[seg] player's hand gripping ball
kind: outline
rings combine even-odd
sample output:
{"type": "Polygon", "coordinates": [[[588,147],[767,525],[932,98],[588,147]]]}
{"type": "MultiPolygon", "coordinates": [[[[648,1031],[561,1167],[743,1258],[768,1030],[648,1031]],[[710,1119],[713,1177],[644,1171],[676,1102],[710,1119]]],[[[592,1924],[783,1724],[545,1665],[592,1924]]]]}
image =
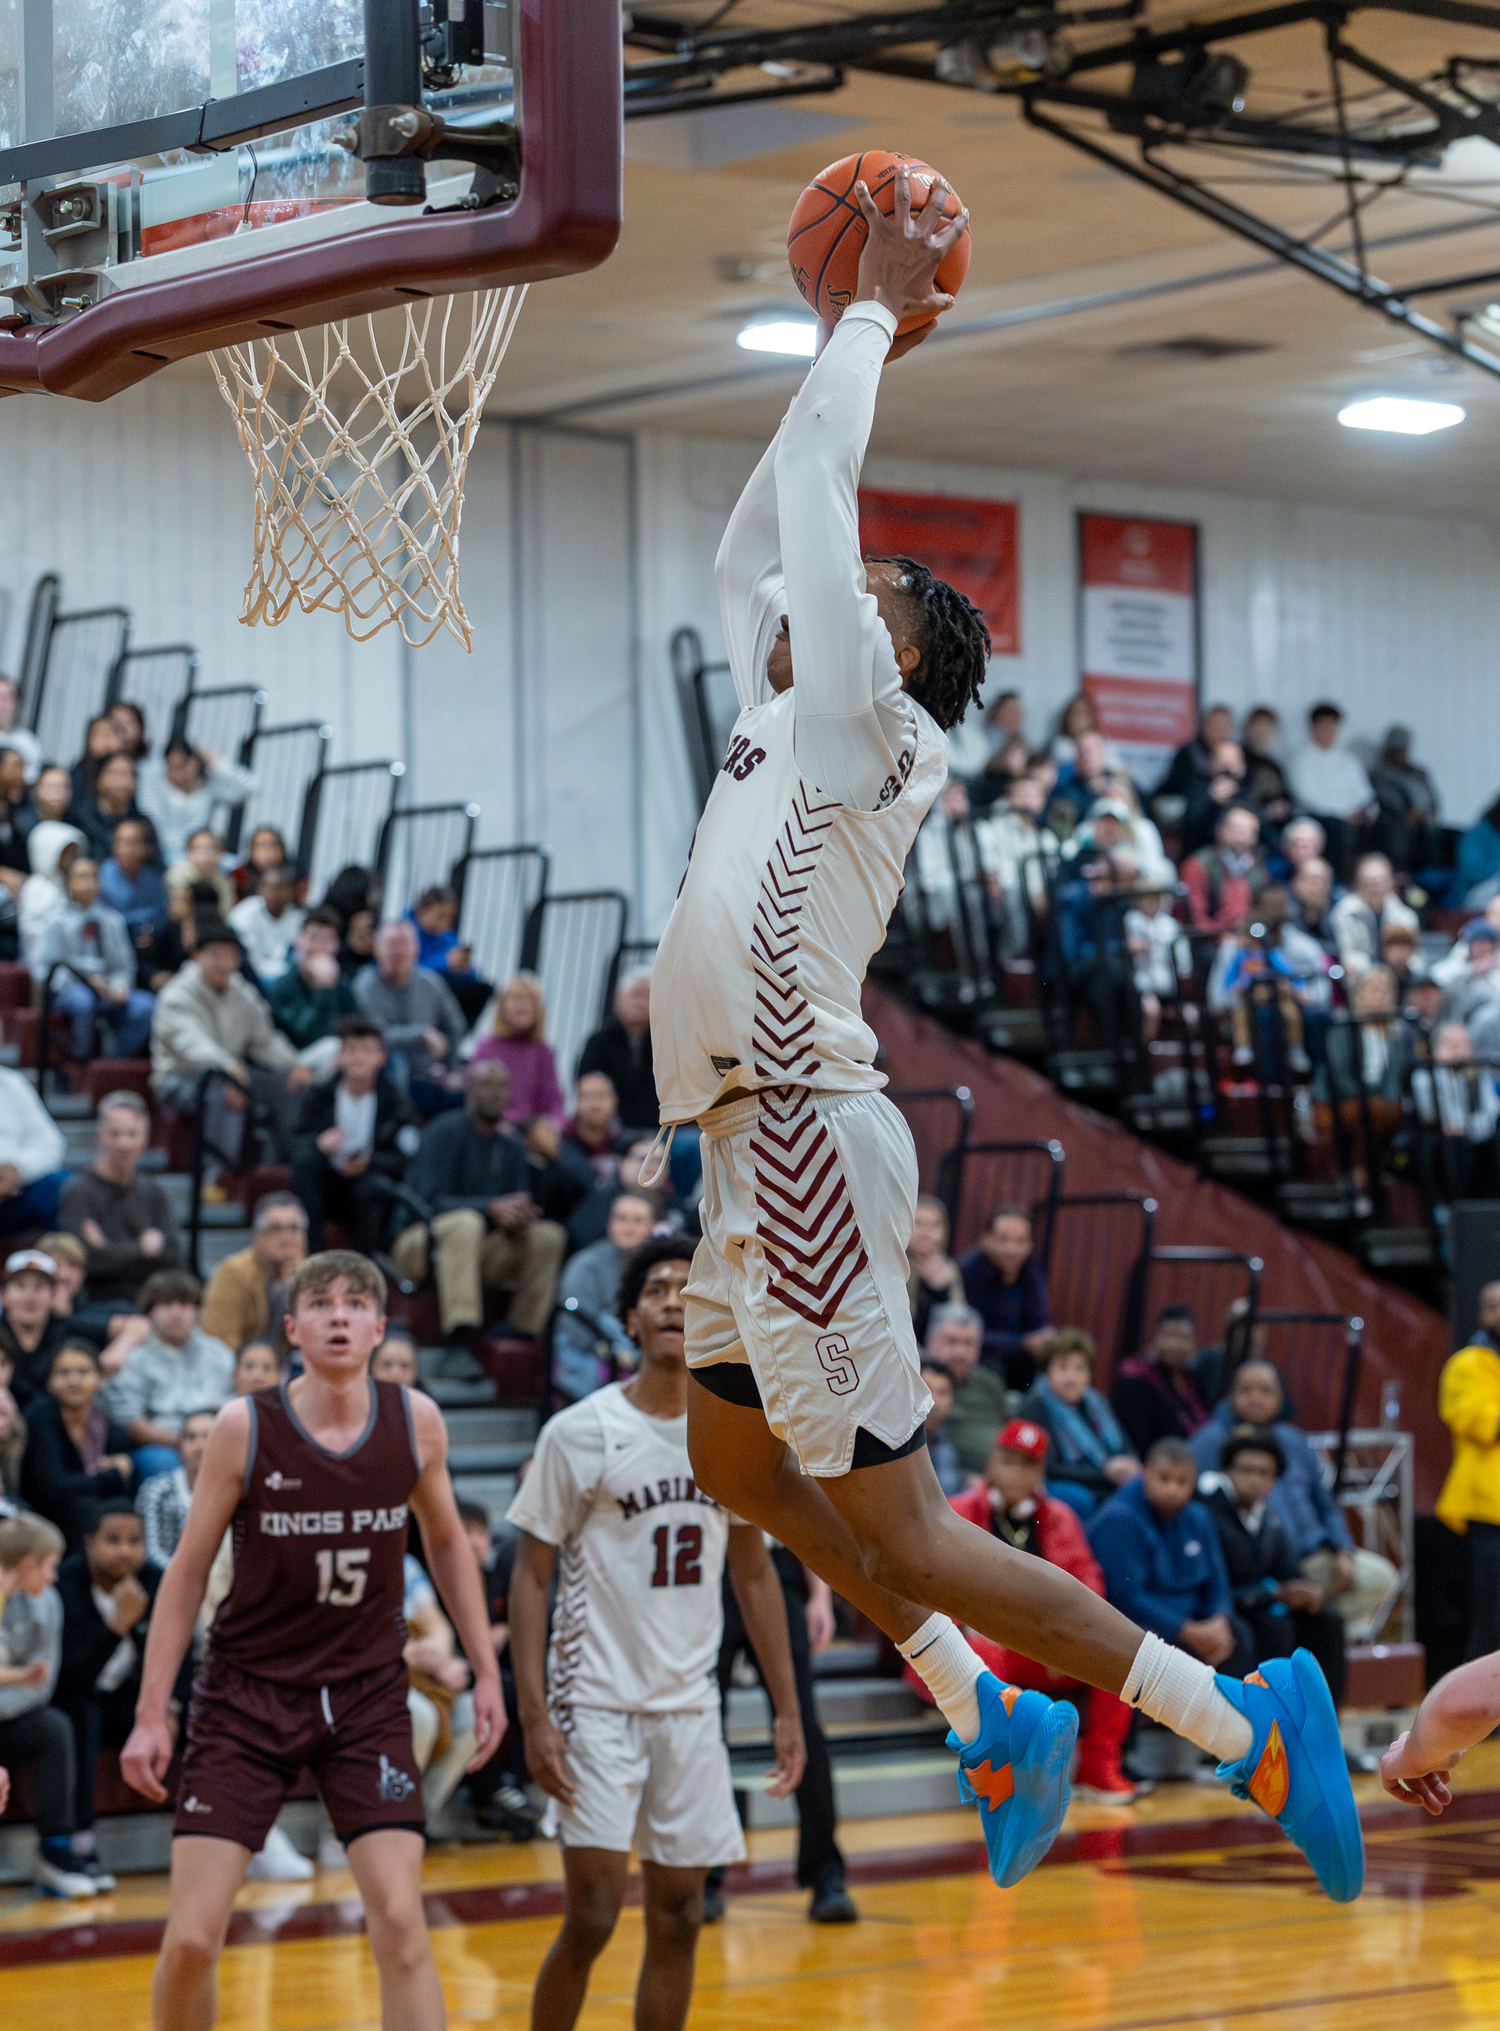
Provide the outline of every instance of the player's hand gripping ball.
{"type": "MultiPolygon", "coordinates": [[[[855,193],[855,185],[863,180],[877,208],[888,218],[894,214],[897,171],[904,165],[910,173],[910,199],[913,215],[924,207],[938,173],[923,161],[898,154],[872,150],[843,158],[822,171],[803,192],[791,216],[788,234],[789,262],[798,290],[816,315],[830,325],[837,322],[854,297],[868,228],[855,193]]],[[[944,294],[956,295],[966,275],[971,253],[971,235],[966,228],[946,253],[936,272],[935,288],[944,294]]],[[[935,317],[912,317],[897,324],[897,341],[932,327],[935,317]]],[[[958,195],[949,187],[943,201],[944,217],[953,219],[963,208],[958,195]]]]}

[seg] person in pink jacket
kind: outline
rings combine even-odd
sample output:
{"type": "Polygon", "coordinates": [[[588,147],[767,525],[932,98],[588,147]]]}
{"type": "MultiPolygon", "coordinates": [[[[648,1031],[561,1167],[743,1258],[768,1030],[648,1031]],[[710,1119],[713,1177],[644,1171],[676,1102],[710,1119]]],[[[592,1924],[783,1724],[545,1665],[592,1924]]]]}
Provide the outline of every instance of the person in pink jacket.
{"type": "Polygon", "coordinates": [[[512,1122],[544,1118],[561,1131],[567,1106],[558,1079],[553,1049],[544,1039],[546,1012],[541,981],[533,972],[520,972],[506,983],[501,993],[492,1033],[480,1041],[473,1053],[473,1062],[498,1059],[506,1064],[512,1078],[507,1117],[512,1122]]]}

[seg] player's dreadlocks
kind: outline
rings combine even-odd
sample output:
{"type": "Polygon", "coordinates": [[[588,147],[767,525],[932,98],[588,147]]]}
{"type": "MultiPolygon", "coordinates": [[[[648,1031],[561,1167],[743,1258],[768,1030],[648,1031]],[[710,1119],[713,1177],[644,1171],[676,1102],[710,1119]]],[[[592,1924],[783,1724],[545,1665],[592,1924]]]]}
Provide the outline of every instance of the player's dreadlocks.
{"type": "Polygon", "coordinates": [[[911,605],[922,661],[906,687],[909,696],[922,705],[945,731],[959,723],[971,703],[980,702],[990,649],[990,634],[982,615],[969,599],[912,558],[900,555],[873,561],[896,564],[902,574],[902,591],[911,605]]]}

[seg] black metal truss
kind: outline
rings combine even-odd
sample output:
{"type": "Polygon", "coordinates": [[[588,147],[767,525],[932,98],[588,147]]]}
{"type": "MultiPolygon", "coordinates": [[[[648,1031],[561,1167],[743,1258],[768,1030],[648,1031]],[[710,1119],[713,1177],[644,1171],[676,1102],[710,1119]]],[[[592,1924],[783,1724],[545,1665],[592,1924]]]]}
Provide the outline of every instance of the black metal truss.
{"type": "MultiPolygon", "coordinates": [[[[1451,355],[1500,378],[1500,333],[1493,343],[1463,315],[1444,323],[1416,308],[1416,299],[1475,290],[1500,281],[1500,268],[1393,285],[1370,271],[1366,257],[1366,213],[1384,192],[1402,190],[1437,197],[1408,180],[1437,166],[1453,142],[1476,136],[1500,145],[1500,64],[1495,65],[1495,96],[1476,93],[1464,80],[1486,60],[1454,57],[1437,77],[1408,78],[1348,40],[1349,17],[1368,10],[1412,15],[1500,34],[1500,8],[1472,0],[1291,0],[1153,33],[1140,27],[1061,55],[1054,75],[1016,75],[986,67],[987,44],[1023,28],[1055,38],[1108,21],[1140,21],[1141,0],[1097,8],[954,0],[954,4],[859,16],[792,29],[695,30],[665,13],[635,13],[626,45],[653,53],[625,66],[628,116],[832,90],[845,69],[865,69],[1018,98],[1029,124],[1313,277],[1451,355]],[[1321,26],[1330,83],[1326,99],[1285,118],[1229,111],[1206,126],[1164,109],[1146,93],[1095,86],[1088,75],[1177,59],[1198,60],[1217,47],[1300,24],[1321,26]],[[1265,169],[1273,183],[1300,169],[1338,192],[1339,207],[1316,234],[1299,236],[1167,158],[1187,150],[1265,169]],[[1364,89],[1356,98],[1347,88],[1345,71],[1354,71],[1364,89]],[[969,51],[967,64],[940,61],[955,49],[969,51]],[[1325,242],[1337,230],[1349,243],[1337,252],[1325,242]]],[[[1500,227],[1500,202],[1482,206],[1500,227]]]]}

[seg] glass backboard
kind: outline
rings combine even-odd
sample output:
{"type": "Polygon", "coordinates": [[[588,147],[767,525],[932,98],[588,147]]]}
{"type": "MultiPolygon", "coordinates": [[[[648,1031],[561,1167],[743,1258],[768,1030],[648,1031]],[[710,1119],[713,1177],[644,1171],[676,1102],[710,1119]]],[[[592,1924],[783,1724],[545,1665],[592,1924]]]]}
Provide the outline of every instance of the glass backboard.
{"type": "Polygon", "coordinates": [[[182,355],[432,295],[576,272],[608,254],[619,230],[621,51],[616,0],[201,0],[0,0],[0,393],[40,388],[99,400],[182,355]]]}

